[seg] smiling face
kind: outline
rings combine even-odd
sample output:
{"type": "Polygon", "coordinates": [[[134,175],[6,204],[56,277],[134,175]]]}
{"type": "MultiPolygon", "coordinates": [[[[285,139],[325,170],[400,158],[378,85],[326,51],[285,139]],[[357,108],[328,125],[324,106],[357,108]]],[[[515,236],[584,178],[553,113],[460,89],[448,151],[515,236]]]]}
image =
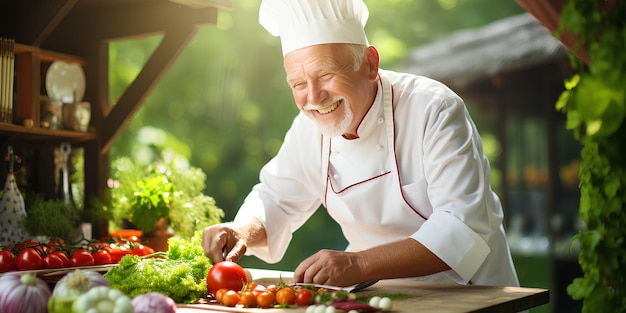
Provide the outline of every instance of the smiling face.
{"type": "Polygon", "coordinates": [[[377,88],[378,62],[378,53],[374,47],[368,47],[364,54],[359,68],[355,70],[355,60],[351,48],[346,44],[323,44],[310,46],[293,51],[285,55],[284,62],[288,82],[297,106],[307,117],[316,122],[318,126],[324,135],[333,137],[343,135],[347,138],[358,138],[357,129],[359,124],[371,106],[375,97],[377,88]]]}

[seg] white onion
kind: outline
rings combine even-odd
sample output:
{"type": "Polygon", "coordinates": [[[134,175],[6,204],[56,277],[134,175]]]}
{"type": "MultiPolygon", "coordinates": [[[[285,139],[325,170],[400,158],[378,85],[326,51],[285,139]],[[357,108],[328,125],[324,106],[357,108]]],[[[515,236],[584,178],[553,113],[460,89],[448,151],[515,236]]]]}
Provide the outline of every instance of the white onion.
{"type": "Polygon", "coordinates": [[[12,272],[7,273],[0,277],[0,312],[7,313],[19,313],[42,312],[46,312],[47,302],[51,295],[50,289],[46,282],[29,273],[12,272]]]}
{"type": "Polygon", "coordinates": [[[71,272],[62,277],[56,284],[53,290],[52,295],[48,301],[48,313],[54,313],[69,312],[74,301],[81,295],[85,293],[92,288],[102,286],[109,287],[109,283],[104,279],[103,275],[97,272],[93,271],[76,269],[74,272],[71,272]]]}
{"type": "Polygon", "coordinates": [[[65,297],[76,296],[86,292],[91,288],[101,286],[110,287],[108,282],[104,279],[103,275],[97,272],[93,271],[76,269],[74,272],[71,272],[62,277],[55,285],[52,295],[55,296],[65,297]]]}

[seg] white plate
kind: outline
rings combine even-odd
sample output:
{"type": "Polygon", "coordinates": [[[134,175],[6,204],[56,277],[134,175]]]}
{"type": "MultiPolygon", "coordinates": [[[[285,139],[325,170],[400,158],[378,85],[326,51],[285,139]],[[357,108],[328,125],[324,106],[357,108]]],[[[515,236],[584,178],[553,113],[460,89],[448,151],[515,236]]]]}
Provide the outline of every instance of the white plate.
{"type": "Polygon", "coordinates": [[[80,64],[74,63],[68,63],[61,61],[54,61],[47,71],[45,84],[47,93],[50,99],[54,100],[58,100],[64,103],[69,103],[80,102],[84,96],[86,80],[84,72],[80,64]]]}

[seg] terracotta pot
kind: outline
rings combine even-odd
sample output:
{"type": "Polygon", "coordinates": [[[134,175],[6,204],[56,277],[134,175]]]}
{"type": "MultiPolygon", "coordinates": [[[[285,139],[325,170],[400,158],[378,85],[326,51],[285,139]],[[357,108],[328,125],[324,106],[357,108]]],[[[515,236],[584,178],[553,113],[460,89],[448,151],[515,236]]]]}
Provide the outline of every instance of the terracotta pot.
{"type": "Polygon", "coordinates": [[[162,251],[164,252],[168,250],[168,239],[174,236],[174,230],[169,226],[168,219],[162,218],[155,223],[155,229],[151,232],[143,235],[142,237],[145,241],[148,246],[152,248],[156,251],[162,251]]]}

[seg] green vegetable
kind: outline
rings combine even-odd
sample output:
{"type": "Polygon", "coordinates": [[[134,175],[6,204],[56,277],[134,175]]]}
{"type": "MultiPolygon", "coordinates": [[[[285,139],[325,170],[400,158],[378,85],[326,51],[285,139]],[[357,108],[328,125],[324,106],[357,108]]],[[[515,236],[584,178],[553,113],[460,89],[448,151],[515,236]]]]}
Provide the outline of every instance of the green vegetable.
{"type": "Polygon", "coordinates": [[[171,298],[177,303],[193,303],[207,295],[206,276],[211,265],[210,260],[204,254],[201,244],[201,232],[197,232],[189,242],[176,238],[171,238],[168,242],[169,248],[164,258],[144,258],[128,255],[121,259],[119,266],[110,269],[104,276],[112,288],[116,288],[132,298],[140,294],[152,292],[159,292],[171,298]]]}
{"type": "Polygon", "coordinates": [[[104,286],[100,286],[92,288],[86,293],[78,297],[72,306],[72,313],[133,313],[133,307],[130,298],[122,293],[121,291],[104,286]]]}

